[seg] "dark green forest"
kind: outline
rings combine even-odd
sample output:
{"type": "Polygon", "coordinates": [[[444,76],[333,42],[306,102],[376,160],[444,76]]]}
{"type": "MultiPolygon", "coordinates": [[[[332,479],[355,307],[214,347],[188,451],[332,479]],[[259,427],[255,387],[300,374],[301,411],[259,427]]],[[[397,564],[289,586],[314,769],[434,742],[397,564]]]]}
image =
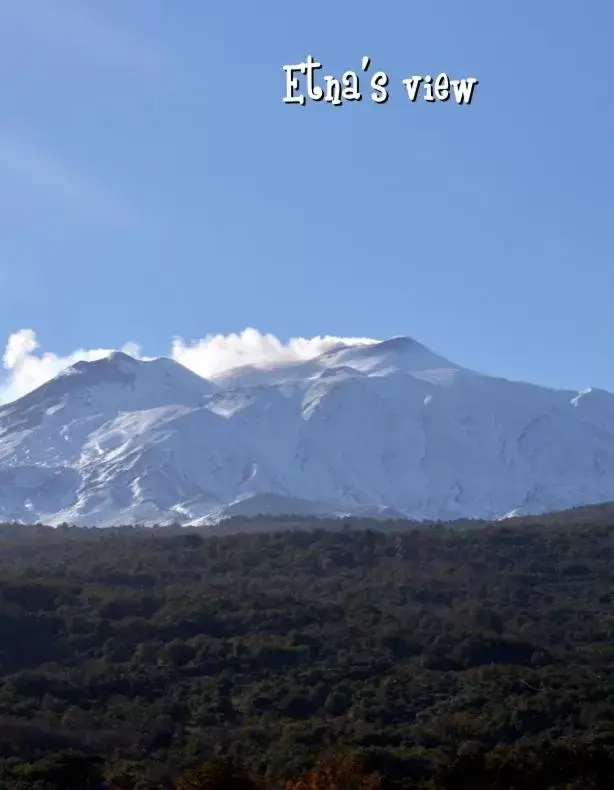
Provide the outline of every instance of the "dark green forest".
{"type": "Polygon", "coordinates": [[[614,508],[608,505],[539,518],[448,525],[283,519],[226,522],[218,532],[177,527],[97,529],[0,525],[0,788],[47,790],[249,788],[345,790],[365,788],[500,790],[587,790],[614,787],[614,508]]]}

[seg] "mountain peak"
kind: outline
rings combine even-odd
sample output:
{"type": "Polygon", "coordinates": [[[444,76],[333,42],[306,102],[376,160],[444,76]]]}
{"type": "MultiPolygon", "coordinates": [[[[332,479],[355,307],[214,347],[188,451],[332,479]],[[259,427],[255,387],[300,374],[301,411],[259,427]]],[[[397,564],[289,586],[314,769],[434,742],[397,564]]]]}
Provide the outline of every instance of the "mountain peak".
{"type": "Polygon", "coordinates": [[[401,353],[419,349],[425,349],[427,347],[412,338],[407,336],[395,336],[389,339],[381,341],[373,346],[369,347],[375,348],[381,351],[385,351],[395,353],[401,353]]]}
{"type": "Polygon", "coordinates": [[[82,360],[75,363],[60,373],[59,376],[84,375],[90,378],[100,377],[102,379],[106,378],[127,377],[133,378],[139,375],[174,375],[200,378],[187,369],[182,365],[169,357],[160,357],[145,359],[138,359],[123,351],[115,350],[101,358],[93,360],[82,360]]]}
{"type": "Polygon", "coordinates": [[[121,351],[113,351],[104,357],[92,360],[80,360],[59,373],[58,378],[73,377],[77,376],[88,381],[88,384],[100,383],[106,380],[117,380],[134,379],[141,364],[140,361],[121,351]]]}
{"type": "Polygon", "coordinates": [[[411,337],[399,336],[382,341],[334,349],[322,354],[315,362],[325,368],[347,367],[372,375],[381,375],[394,372],[413,373],[430,370],[459,370],[459,366],[440,356],[411,337]]]}
{"type": "Polygon", "coordinates": [[[122,351],[113,351],[100,359],[78,361],[60,372],[57,376],[14,402],[13,407],[21,403],[36,408],[53,408],[55,404],[70,399],[81,401],[85,396],[88,404],[100,403],[101,413],[108,412],[111,416],[114,409],[133,409],[138,410],[170,405],[200,406],[206,396],[217,389],[214,385],[170,358],[159,358],[140,360],[122,351]]]}
{"type": "Polygon", "coordinates": [[[134,364],[140,362],[136,358],[123,351],[119,350],[114,350],[105,358],[112,363],[129,364],[134,364]]]}

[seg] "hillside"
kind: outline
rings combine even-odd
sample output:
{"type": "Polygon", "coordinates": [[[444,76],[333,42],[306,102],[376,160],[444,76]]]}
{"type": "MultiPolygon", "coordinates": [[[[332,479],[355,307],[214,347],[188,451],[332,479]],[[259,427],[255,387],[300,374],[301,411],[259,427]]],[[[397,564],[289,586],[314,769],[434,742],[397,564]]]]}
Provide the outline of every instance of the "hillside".
{"type": "Polygon", "coordinates": [[[350,522],[346,530],[295,529],[295,520],[273,533],[260,521],[261,534],[210,537],[205,530],[0,527],[0,735],[1,739],[0,786],[13,789],[29,771],[41,771],[62,748],[101,758],[104,771],[117,788],[162,790],[173,777],[216,756],[231,756],[276,789],[283,778],[297,775],[328,750],[362,749],[371,768],[387,775],[390,788],[459,788],[472,770],[476,788],[547,787],[606,788],[596,774],[614,760],[614,604],[611,586],[614,534],[611,505],[593,512],[595,524],[584,524],[586,513],[566,514],[567,524],[523,522],[472,529],[424,528],[395,532],[358,529],[350,522]],[[478,784],[496,772],[499,784],[478,784]]]}

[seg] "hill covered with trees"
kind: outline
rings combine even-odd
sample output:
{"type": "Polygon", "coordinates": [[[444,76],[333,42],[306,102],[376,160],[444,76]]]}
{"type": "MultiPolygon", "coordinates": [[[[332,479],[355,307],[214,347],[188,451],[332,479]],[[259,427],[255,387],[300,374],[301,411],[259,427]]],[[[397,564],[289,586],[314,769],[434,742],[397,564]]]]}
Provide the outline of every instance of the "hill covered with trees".
{"type": "Polygon", "coordinates": [[[266,787],[292,790],[372,787],[421,788],[610,788],[614,771],[614,515],[610,505],[539,519],[521,519],[499,524],[414,525],[349,522],[341,529],[334,523],[276,519],[224,524],[225,534],[210,536],[204,530],[125,528],[102,530],[6,525],[0,527],[0,788],[97,788],[104,775],[108,787],[128,789],[266,787]]]}

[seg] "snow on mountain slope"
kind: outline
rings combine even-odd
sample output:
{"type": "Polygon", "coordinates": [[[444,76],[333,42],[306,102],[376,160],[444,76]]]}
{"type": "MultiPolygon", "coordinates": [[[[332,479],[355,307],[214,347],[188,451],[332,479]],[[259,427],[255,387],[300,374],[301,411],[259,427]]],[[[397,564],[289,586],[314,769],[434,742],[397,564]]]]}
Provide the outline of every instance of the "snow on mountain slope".
{"type": "Polygon", "coordinates": [[[366,518],[383,519],[387,518],[398,519],[404,518],[404,514],[382,506],[378,507],[364,507],[356,506],[336,507],[331,503],[300,499],[276,494],[265,493],[243,496],[227,505],[216,510],[204,517],[189,522],[189,526],[203,526],[215,524],[224,519],[239,516],[243,517],[266,516],[312,516],[337,517],[341,518],[355,516],[366,518]]]}
{"type": "Polygon", "coordinates": [[[138,361],[120,352],[100,361],[78,363],[54,380],[0,410],[0,518],[51,523],[70,522],[87,525],[164,522],[207,523],[235,514],[364,514],[400,513],[414,518],[501,517],[511,512],[539,512],[614,499],[614,395],[600,390],[560,391],[490,377],[459,367],[409,338],[395,338],[380,343],[340,346],[306,362],[236,368],[207,382],[171,360],[138,361]]]}

